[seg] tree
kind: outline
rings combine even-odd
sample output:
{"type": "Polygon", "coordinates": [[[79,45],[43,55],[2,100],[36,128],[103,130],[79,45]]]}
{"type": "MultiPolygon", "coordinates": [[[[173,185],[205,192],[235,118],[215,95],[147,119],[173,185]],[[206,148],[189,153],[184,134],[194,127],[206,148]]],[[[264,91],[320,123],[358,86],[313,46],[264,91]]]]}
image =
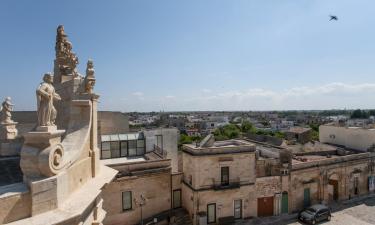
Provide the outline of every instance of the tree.
{"type": "Polygon", "coordinates": [[[239,127],[237,125],[233,124],[228,124],[222,127],[217,128],[213,133],[215,137],[216,140],[224,140],[229,139],[238,138],[241,133],[241,131],[239,127]]]}
{"type": "Polygon", "coordinates": [[[368,114],[370,115],[368,116],[375,116],[375,110],[369,110],[368,114]]]}
{"type": "Polygon", "coordinates": [[[367,112],[363,110],[363,111],[359,109],[357,109],[353,111],[351,115],[351,118],[354,119],[365,119],[369,117],[368,113],[367,112]]]}
{"type": "Polygon", "coordinates": [[[254,133],[256,132],[256,128],[253,125],[253,124],[248,121],[243,121],[240,128],[241,128],[241,132],[244,133],[254,133]]]}

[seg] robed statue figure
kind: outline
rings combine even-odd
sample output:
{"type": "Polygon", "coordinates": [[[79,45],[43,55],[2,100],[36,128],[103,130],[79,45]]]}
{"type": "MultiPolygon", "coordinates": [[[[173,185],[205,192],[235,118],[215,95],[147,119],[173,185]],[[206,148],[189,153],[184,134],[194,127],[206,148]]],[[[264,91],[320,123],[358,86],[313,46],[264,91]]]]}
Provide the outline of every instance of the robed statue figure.
{"type": "Polygon", "coordinates": [[[38,122],[38,126],[55,126],[55,121],[57,114],[57,112],[53,104],[54,100],[61,100],[60,96],[56,93],[54,88],[52,84],[53,78],[53,77],[50,73],[46,73],[43,78],[43,81],[38,88],[36,92],[37,98],[37,104],[38,122]]]}

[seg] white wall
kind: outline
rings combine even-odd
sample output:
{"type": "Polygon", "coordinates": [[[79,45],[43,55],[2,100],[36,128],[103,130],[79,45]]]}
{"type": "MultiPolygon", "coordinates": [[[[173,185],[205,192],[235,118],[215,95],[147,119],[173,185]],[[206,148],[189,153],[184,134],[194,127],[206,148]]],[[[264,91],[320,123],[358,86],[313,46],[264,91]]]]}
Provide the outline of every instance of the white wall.
{"type": "Polygon", "coordinates": [[[326,125],[321,125],[319,128],[319,138],[320,142],[334,144],[338,145],[342,145],[348,148],[354,149],[362,151],[367,151],[368,148],[375,143],[375,130],[358,128],[354,128],[342,127],[326,125]]]}
{"type": "Polygon", "coordinates": [[[146,142],[146,152],[150,152],[154,150],[154,145],[158,144],[157,143],[157,140],[156,135],[162,135],[163,137],[163,150],[167,151],[168,152],[167,157],[168,158],[172,160],[171,165],[172,163],[172,172],[178,172],[178,144],[179,132],[177,128],[156,128],[158,129],[146,130],[143,131],[145,136],[146,142]]]}

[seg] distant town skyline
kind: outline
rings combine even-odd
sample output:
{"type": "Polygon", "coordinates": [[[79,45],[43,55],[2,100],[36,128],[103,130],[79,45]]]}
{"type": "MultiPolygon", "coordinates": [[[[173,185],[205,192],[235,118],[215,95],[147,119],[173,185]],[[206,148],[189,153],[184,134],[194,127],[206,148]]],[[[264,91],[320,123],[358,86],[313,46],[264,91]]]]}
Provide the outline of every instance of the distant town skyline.
{"type": "Polygon", "coordinates": [[[375,24],[374,10],[375,2],[370,0],[348,1],[306,1],[201,1],[114,1],[110,3],[95,1],[67,1],[59,4],[45,0],[35,1],[0,1],[0,24],[2,28],[0,59],[0,98],[11,97],[16,110],[36,110],[35,89],[41,81],[43,73],[53,70],[54,50],[56,29],[59,24],[63,24],[80,62],[79,71],[84,75],[86,62],[89,58],[93,58],[97,79],[95,90],[101,95],[99,110],[134,111],[200,111],[211,110],[222,111],[253,110],[307,110],[375,108],[373,97],[375,93],[375,32],[371,29],[375,24]],[[330,22],[330,15],[335,15],[340,19],[330,22]]]}

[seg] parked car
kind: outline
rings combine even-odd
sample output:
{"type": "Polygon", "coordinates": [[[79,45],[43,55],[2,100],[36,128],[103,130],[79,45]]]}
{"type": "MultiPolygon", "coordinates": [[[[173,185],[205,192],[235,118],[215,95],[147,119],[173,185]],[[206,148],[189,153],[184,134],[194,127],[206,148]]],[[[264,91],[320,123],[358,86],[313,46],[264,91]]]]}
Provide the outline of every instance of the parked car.
{"type": "Polygon", "coordinates": [[[313,225],[317,223],[318,222],[326,220],[331,220],[331,212],[330,208],[324,205],[320,204],[316,204],[314,205],[309,207],[300,212],[298,216],[298,219],[303,222],[313,224],[313,225]]]}

